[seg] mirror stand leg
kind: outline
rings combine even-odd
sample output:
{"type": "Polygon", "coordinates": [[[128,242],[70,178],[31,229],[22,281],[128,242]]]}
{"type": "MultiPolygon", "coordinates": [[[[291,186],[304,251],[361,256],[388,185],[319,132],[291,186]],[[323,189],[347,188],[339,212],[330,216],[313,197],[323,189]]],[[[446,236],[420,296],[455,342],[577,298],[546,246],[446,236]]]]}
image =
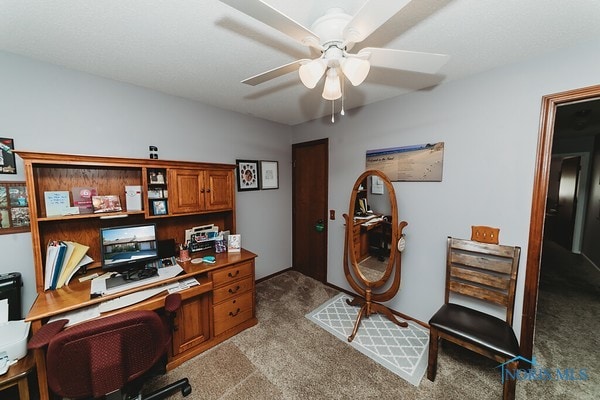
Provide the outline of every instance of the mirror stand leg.
{"type": "Polygon", "coordinates": [[[357,317],[352,333],[348,338],[348,342],[352,342],[358,330],[359,325],[362,318],[366,311],[368,303],[366,301],[362,306],[357,316],[357,317]]]}
{"type": "Polygon", "coordinates": [[[399,326],[404,328],[408,327],[408,323],[405,321],[399,321],[396,317],[390,310],[390,309],[380,304],[376,303],[371,303],[372,313],[380,313],[386,316],[390,321],[399,326]]]}

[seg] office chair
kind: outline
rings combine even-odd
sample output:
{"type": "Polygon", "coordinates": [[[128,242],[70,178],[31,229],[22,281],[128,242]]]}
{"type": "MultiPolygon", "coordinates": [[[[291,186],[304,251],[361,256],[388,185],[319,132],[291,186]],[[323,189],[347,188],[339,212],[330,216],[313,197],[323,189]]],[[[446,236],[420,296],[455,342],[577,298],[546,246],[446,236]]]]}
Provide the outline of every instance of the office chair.
{"type": "Polygon", "coordinates": [[[446,285],[444,305],[437,311],[429,321],[430,329],[430,338],[427,377],[430,381],[434,381],[437,368],[438,343],[442,338],[494,360],[502,364],[503,399],[514,399],[516,386],[515,372],[518,366],[519,344],[512,327],[516,280],[520,255],[520,247],[508,246],[447,237],[446,285]],[[505,313],[505,320],[450,301],[450,294],[464,296],[482,302],[491,303],[501,307],[505,313]],[[505,371],[511,371],[512,379],[505,371]]]}
{"type": "MultiPolygon", "coordinates": [[[[67,320],[60,320],[44,325],[32,338],[28,344],[28,349],[46,349],[46,365],[48,385],[53,394],[71,399],[94,398],[121,399],[124,394],[130,397],[137,395],[145,379],[157,374],[165,372],[166,361],[171,341],[171,318],[181,303],[181,297],[178,293],[168,295],[165,301],[165,315],[161,316],[154,311],[134,311],[121,313],[85,322],[63,330],[67,320]]],[[[164,398],[179,389],[185,397],[192,392],[187,377],[141,398],[148,399],[164,398]]]]}

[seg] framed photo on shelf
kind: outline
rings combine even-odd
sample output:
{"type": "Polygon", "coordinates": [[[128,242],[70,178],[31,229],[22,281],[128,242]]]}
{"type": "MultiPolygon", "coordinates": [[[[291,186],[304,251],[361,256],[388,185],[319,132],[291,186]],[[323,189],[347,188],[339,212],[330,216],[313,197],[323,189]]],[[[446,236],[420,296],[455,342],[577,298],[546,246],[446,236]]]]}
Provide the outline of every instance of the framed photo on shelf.
{"type": "Polygon", "coordinates": [[[260,183],[260,187],[262,190],[275,189],[279,189],[278,170],[278,161],[260,161],[260,177],[261,175],[260,183]]]}
{"type": "Polygon", "coordinates": [[[163,198],[163,190],[161,189],[149,189],[148,192],[148,198],[151,199],[156,199],[163,198]]]}
{"type": "Polygon", "coordinates": [[[167,204],[166,200],[154,200],[153,202],[152,200],[153,215],[166,215],[167,213],[167,204]]]}
{"type": "Polygon", "coordinates": [[[13,139],[7,138],[0,138],[0,173],[5,174],[15,174],[18,172],[16,171],[15,156],[12,151],[14,148],[14,143],[13,139]]]}
{"type": "Polygon", "coordinates": [[[258,161],[254,160],[236,160],[237,170],[237,181],[238,191],[244,191],[259,190],[259,165],[258,161]]]}
{"type": "MultiPolygon", "coordinates": [[[[94,213],[117,212],[123,211],[122,209],[119,196],[115,195],[100,195],[98,196],[92,196],[92,202],[94,213]]],[[[67,202],[68,200],[68,191],[67,194],[67,202]]]]}
{"type": "Polygon", "coordinates": [[[164,175],[162,171],[151,171],[149,174],[149,183],[152,184],[165,184],[165,180],[164,175]]]}

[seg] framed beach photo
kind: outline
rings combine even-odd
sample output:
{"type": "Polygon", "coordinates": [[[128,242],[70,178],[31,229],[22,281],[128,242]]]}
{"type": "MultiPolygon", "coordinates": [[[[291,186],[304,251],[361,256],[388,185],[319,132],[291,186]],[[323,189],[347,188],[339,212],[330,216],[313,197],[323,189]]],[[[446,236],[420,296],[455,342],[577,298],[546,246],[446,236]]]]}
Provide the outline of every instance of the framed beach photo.
{"type": "Polygon", "coordinates": [[[261,175],[260,183],[260,187],[262,190],[277,189],[279,188],[278,171],[278,161],[264,161],[260,161],[260,177],[261,175]]]}
{"type": "Polygon", "coordinates": [[[244,191],[259,190],[259,165],[258,161],[254,160],[236,160],[237,170],[237,181],[238,191],[244,191]]]}

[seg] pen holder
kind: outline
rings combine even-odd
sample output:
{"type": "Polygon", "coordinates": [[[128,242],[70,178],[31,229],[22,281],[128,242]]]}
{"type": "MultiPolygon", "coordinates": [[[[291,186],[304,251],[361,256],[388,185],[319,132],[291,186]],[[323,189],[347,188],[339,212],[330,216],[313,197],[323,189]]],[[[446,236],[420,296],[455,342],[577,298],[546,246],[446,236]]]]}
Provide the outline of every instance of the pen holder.
{"type": "Polygon", "coordinates": [[[178,261],[183,262],[189,261],[190,259],[189,254],[189,250],[187,249],[183,249],[179,251],[179,256],[178,261]]]}

